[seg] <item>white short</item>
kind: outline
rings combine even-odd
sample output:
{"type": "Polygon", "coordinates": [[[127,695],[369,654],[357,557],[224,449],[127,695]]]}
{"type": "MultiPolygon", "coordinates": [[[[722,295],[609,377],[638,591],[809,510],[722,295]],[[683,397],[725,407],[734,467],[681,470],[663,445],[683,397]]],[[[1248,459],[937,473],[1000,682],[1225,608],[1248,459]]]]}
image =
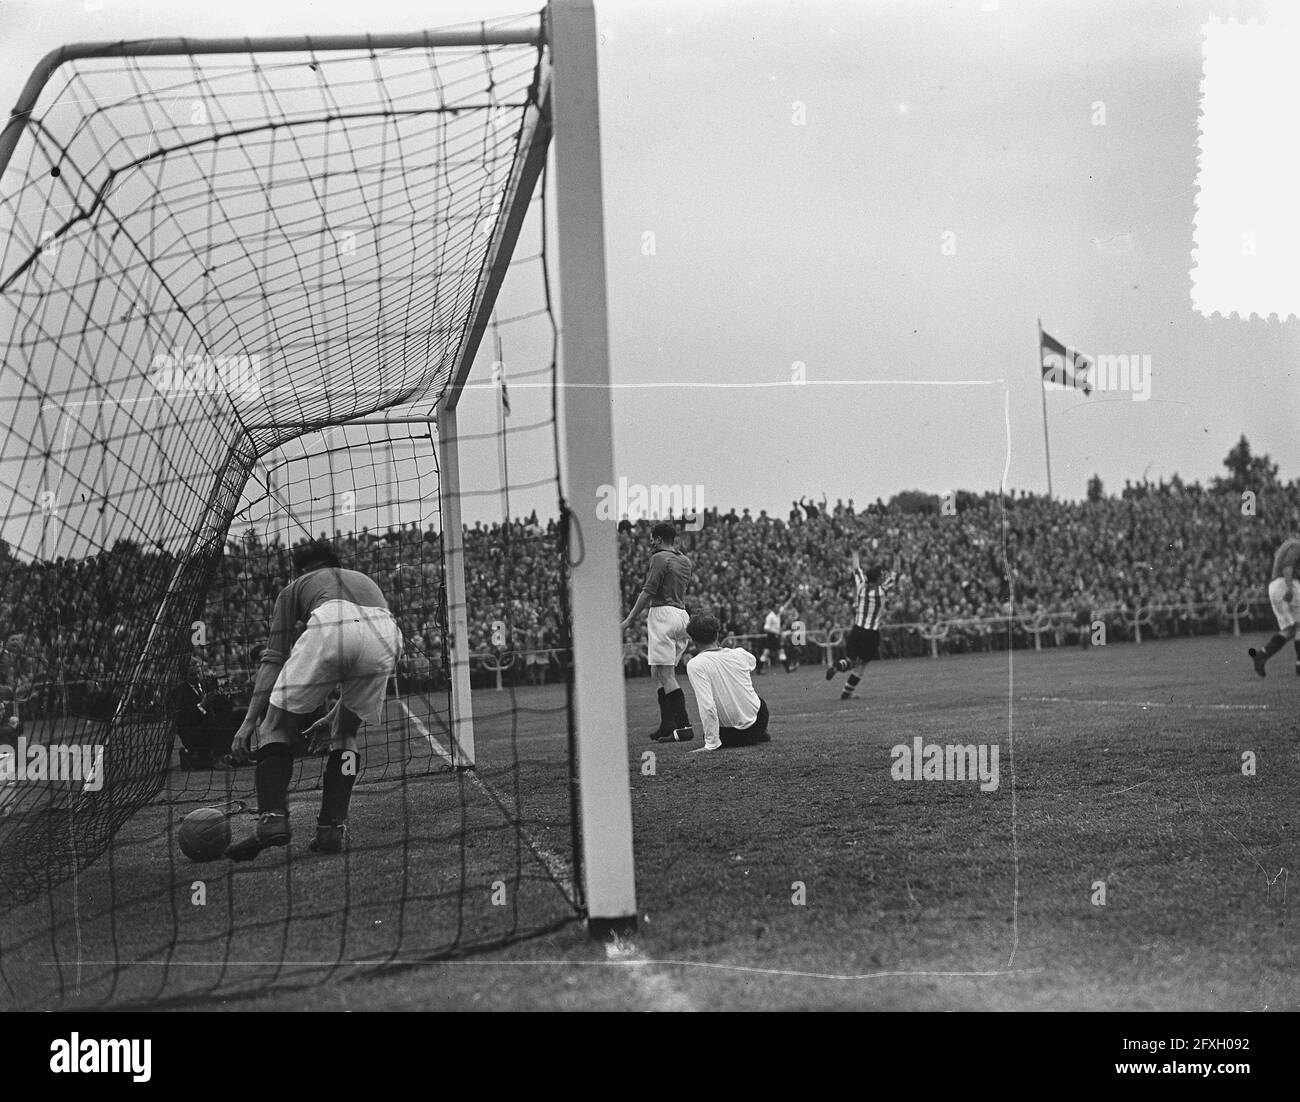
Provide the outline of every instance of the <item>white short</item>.
{"type": "Polygon", "coordinates": [[[1300,622],[1300,580],[1293,582],[1291,602],[1286,601],[1286,581],[1282,578],[1276,578],[1269,583],[1268,594],[1280,631],[1285,631],[1300,622]]]}
{"type": "Polygon", "coordinates": [[[364,607],[344,601],[327,601],[314,610],[303,633],[294,644],[272,690],[269,704],[296,715],[308,715],[320,707],[335,688],[340,688],[343,705],[367,723],[381,723],[388,679],[394,675],[402,650],[401,632],[391,614],[385,609],[364,607]]]}
{"type": "Polygon", "coordinates": [[[689,642],[686,629],[689,618],[685,610],[672,606],[656,606],[649,609],[647,617],[648,644],[647,655],[649,665],[675,667],[684,655],[689,642]]]}

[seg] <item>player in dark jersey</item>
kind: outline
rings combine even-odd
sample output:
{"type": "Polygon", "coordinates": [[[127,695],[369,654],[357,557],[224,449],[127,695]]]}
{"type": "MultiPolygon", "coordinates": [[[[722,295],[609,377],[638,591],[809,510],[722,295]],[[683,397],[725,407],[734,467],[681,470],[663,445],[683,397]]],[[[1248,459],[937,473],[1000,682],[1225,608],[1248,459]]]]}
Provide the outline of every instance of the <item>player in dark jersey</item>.
{"type": "Polygon", "coordinates": [[[290,747],[299,716],[312,714],[337,687],[340,699],[318,727],[329,725],[332,749],[325,766],[321,806],[312,852],[342,851],[351,792],[360,767],[356,736],[362,722],[381,723],[388,678],[393,677],[402,649],[401,633],[377,584],[363,572],[342,569],[330,543],[319,541],[294,547],[293,564],[297,577],[279,593],[247,714],[233,741],[232,756],[244,758],[256,733],[256,784],[259,813],[255,834],[228,847],[225,855],[235,861],[251,860],[266,847],[287,845],[290,839],[287,800],[291,768],[290,747]],[[292,637],[297,622],[307,624],[295,642],[292,637]]]}
{"type": "Polygon", "coordinates": [[[846,645],[846,656],[826,669],[826,680],[832,680],[837,673],[852,670],[841,693],[841,700],[851,699],[869,662],[880,657],[880,625],[883,614],[885,594],[895,585],[896,575],[893,571],[884,576],[881,566],[873,566],[864,572],[861,568],[858,551],[852,553],[854,594],[854,620],[846,645]]]}
{"type": "Polygon", "coordinates": [[[677,533],[673,523],[661,522],[654,525],[651,531],[652,554],[645,584],[632,610],[621,624],[625,631],[647,607],[647,658],[657,687],[661,724],[651,736],[654,741],[687,741],[693,738],[693,730],[686,707],[684,693],[677,681],[675,671],[689,644],[686,628],[689,620],[685,607],[685,595],[692,576],[691,560],[675,545],[677,533]]]}
{"type": "Polygon", "coordinates": [[[1300,621],[1300,585],[1295,578],[1295,572],[1300,561],[1300,539],[1292,537],[1284,541],[1275,554],[1268,593],[1278,625],[1278,633],[1274,634],[1261,651],[1253,647],[1248,649],[1256,674],[1261,677],[1266,677],[1265,664],[1270,657],[1285,646],[1287,641],[1295,639],[1296,673],[1300,676],[1300,639],[1296,639],[1297,625],[1300,621]]]}

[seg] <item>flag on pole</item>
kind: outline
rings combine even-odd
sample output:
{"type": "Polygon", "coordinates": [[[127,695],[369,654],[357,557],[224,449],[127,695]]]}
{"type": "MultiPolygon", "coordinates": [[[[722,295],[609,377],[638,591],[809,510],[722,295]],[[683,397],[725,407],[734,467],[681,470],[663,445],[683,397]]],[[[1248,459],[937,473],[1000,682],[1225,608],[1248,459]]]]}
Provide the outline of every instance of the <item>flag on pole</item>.
{"type": "Polygon", "coordinates": [[[1080,391],[1086,396],[1091,396],[1092,386],[1089,376],[1092,365],[1091,361],[1081,353],[1067,347],[1040,329],[1040,365],[1043,383],[1052,385],[1057,389],[1070,389],[1080,391]]]}
{"type": "Polygon", "coordinates": [[[495,312],[494,312],[491,319],[495,349],[495,358],[492,368],[494,381],[499,385],[503,416],[508,416],[511,411],[505,372],[505,366],[499,329],[495,312]]]}

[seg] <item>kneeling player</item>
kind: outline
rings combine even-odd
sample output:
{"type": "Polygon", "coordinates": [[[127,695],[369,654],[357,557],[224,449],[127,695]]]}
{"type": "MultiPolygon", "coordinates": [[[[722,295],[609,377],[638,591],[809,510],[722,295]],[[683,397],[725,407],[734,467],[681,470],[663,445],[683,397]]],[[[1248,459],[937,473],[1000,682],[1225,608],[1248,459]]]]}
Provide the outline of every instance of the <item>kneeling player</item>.
{"type": "Polygon", "coordinates": [[[704,731],[704,749],[709,751],[770,741],[767,729],[769,714],[767,705],[754,690],[751,675],[757,660],[749,650],[738,648],[723,648],[717,643],[721,627],[716,618],[709,615],[697,615],[688,622],[687,631],[699,652],[687,662],[687,674],[694,692],[704,731]]]}
{"type": "Polygon", "coordinates": [[[290,745],[299,717],[316,711],[337,686],[341,696],[331,712],[306,734],[311,735],[329,726],[331,751],[324,770],[322,800],[315,839],[309,847],[315,852],[339,852],[343,847],[350,797],[360,764],[356,735],[362,722],[381,723],[388,679],[393,676],[402,650],[401,633],[377,584],[364,573],[342,569],[331,545],[323,541],[296,546],[292,560],[298,577],[280,592],[247,714],[231,748],[236,759],[247,757],[252,736],[257,732],[256,781],[259,814],[255,834],[228,847],[225,856],[238,861],[250,860],[267,847],[287,845],[290,837],[287,800],[291,769],[290,745]],[[293,627],[300,620],[307,625],[290,649],[293,627]]]}
{"type": "MultiPolygon", "coordinates": [[[[1284,647],[1288,641],[1296,638],[1297,624],[1300,620],[1300,587],[1294,576],[1297,564],[1300,560],[1300,539],[1292,537],[1284,541],[1275,554],[1268,594],[1278,625],[1278,633],[1273,635],[1263,649],[1249,648],[1248,653],[1258,676],[1266,677],[1265,663],[1271,656],[1284,647]]],[[[1300,676],[1300,640],[1295,640],[1296,672],[1300,676]]]]}
{"type": "Polygon", "coordinates": [[[846,657],[826,669],[826,680],[832,680],[837,673],[852,670],[841,693],[842,701],[852,698],[868,663],[879,658],[880,636],[879,629],[884,607],[884,594],[895,585],[896,577],[892,571],[882,579],[882,569],[875,565],[863,573],[858,554],[855,550],[852,554],[854,591],[854,621],[846,645],[846,657]]]}

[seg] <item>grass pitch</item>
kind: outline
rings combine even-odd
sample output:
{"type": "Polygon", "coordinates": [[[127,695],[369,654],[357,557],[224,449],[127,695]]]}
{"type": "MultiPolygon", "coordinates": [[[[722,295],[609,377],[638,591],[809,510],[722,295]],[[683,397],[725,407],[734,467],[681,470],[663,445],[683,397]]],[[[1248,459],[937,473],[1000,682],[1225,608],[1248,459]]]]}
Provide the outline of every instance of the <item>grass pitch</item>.
{"type": "MultiPolygon", "coordinates": [[[[589,941],[546,867],[564,863],[568,833],[558,687],[518,690],[513,714],[502,708],[507,694],[478,692],[481,773],[500,803],[455,774],[399,785],[360,786],[354,807],[356,847],[345,863],[280,854],[221,880],[238,888],[216,906],[189,905],[193,867],[170,853],[166,808],[150,808],[135,818],[113,857],[80,877],[81,955],[101,962],[96,998],[180,996],[182,1005],[239,1009],[1300,1009],[1300,970],[1293,926],[1300,769],[1300,686],[1289,650],[1276,658],[1265,682],[1252,675],[1241,640],[1222,638],[873,664],[851,703],[813,667],[755,679],[773,714],[770,744],[709,754],[644,738],[657,717],[649,681],[628,682],[630,763],[641,927],[634,941],[610,950],[589,941]],[[892,747],[923,743],[998,746],[999,787],[989,792],[973,781],[894,780],[892,747]],[[456,930],[470,954],[422,963],[403,947],[437,948],[456,930]],[[489,905],[489,884],[510,869],[510,908],[489,905]],[[288,927],[282,920],[287,889],[302,909],[288,927]],[[522,804],[525,840],[504,823],[522,804]],[[552,931],[493,949],[520,929],[552,931]],[[425,824],[406,838],[392,836],[402,822],[425,824]],[[402,966],[375,970],[383,957],[397,955],[402,966]]],[[[26,916],[45,922],[64,897],[26,916]]],[[[12,952],[0,959],[11,982],[19,972],[12,952]]]]}

